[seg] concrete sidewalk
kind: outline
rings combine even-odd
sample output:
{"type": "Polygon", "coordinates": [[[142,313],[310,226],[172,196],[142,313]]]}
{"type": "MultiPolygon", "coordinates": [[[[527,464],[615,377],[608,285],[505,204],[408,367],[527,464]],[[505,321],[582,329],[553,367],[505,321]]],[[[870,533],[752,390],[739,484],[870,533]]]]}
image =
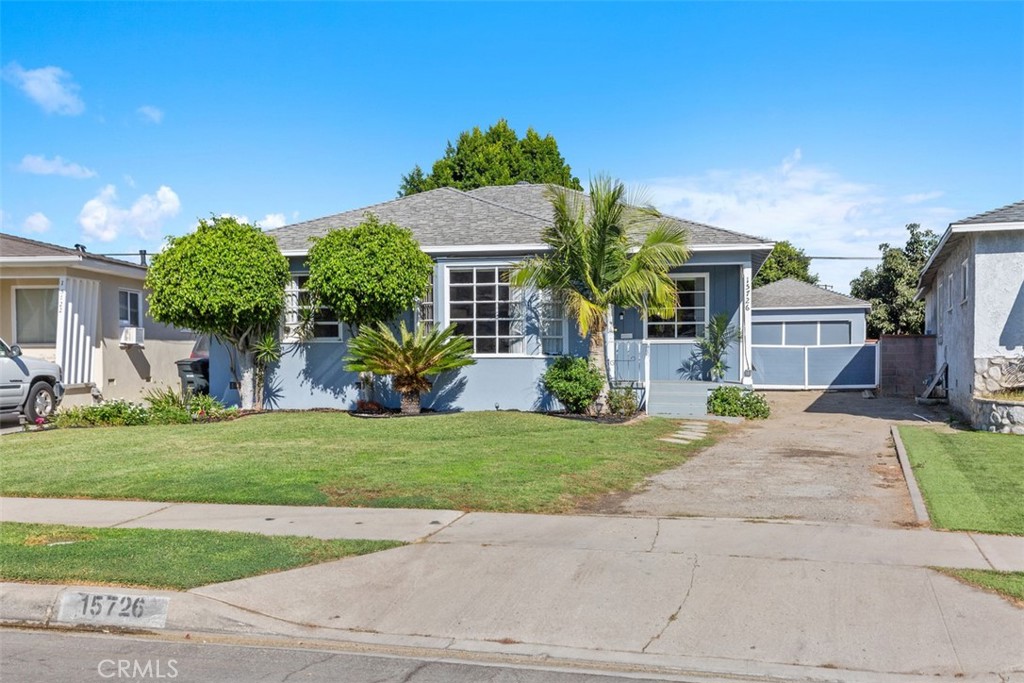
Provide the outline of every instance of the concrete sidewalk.
{"type": "MultiPolygon", "coordinates": [[[[724,676],[754,676],[771,680],[893,681],[930,680],[1024,681],[1024,611],[996,596],[962,584],[926,567],[935,566],[1024,570],[1024,538],[821,524],[731,520],[471,514],[429,512],[420,522],[423,541],[385,552],[171,594],[168,629],[341,641],[391,647],[425,648],[441,652],[583,661],[724,676]]],[[[9,622],[48,620],[64,587],[6,585],[0,591],[0,617],[9,622]]],[[[257,526],[266,507],[232,506],[224,521],[232,528],[257,526]]],[[[3,520],[25,519],[34,504],[3,499],[0,508],[3,520]]],[[[358,530],[383,528],[369,523],[395,511],[322,509],[366,515],[358,530]]],[[[218,506],[204,506],[205,528],[215,527],[218,506]]],[[[152,524],[159,511],[140,509],[145,517],[152,524]]]]}
{"type": "Polygon", "coordinates": [[[412,542],[428,536],[461,517],[463,512],[439,510],[206,504],[72,499],[16,498],[0,497],[0,521],[9,521],[102,527],[209,530],[249,532],[270,535],[286,535],[307,536],[324,539],[353,538],[412,542]]]}

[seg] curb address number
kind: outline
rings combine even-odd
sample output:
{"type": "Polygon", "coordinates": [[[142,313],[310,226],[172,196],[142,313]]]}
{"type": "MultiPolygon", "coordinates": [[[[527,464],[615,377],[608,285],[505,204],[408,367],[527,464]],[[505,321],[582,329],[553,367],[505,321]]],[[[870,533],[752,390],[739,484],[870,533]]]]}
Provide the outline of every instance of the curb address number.
{"type": "Polygon", "coordinates": [[[155,628],[163,628],[166,623],[169,598],[157,596],[146,596],[106,593],[100,594],[77,592],[67,592],[62,595],[58,616],[58,621],[74,623],[85,623],[130,626],[145,626],[155,628]]]}

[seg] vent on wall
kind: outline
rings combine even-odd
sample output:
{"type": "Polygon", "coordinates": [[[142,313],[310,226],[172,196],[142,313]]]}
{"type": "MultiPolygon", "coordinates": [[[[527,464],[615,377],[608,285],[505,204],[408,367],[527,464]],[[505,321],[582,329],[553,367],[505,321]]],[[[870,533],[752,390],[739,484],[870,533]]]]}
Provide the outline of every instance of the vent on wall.
{"type": "Polygon", "coordinates": [[[140,327],[125,327],[121,329],[120,344],[122,348],[134,346],[144,347],[144,328],[140,327]]]}

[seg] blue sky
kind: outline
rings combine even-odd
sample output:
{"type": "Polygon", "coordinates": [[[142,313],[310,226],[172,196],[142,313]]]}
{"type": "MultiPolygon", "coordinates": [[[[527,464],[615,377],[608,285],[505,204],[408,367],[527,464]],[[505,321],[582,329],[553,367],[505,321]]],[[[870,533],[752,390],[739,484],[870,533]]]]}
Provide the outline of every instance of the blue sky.
{"type": "MultiPolygon", "coordinates": [[[[907,221],[942,230],[950,221],[1024,198],[1024,3],[460,3],[224,3],[5,3],[0,14],[2,230],[66,245],[81,242],[100,253],[159,248],[164,236],[189,231],[201,215],[231,213],[273,227],[394,198],[402,174],[418,163],[427,167],[460,131],[506,118],[521,134],[529,126],[556,136],[563,154],[582,179],[601,171],[646,189],[654,204],[668,213],[774,239],[790,239],[813,255],[875,255],[880,241],[902,242],[907,221]]],[[[813,268],[841,291],[866,262],[816,261],[813,268]]]]}

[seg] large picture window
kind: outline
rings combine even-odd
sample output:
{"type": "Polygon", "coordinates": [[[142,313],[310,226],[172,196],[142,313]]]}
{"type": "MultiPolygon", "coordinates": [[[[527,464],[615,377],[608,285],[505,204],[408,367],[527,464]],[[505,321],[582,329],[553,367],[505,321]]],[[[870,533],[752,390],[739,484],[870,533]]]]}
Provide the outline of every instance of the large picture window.
{"type": "Polygon", "coordinates": [[[327,306],[318,306],[313,310],[311,296],[307,288],[308,274],[293,275],[292,280],[285,293],[285,304],[284,341],[313,340],[335,341],[343,339],[344,331],[344,324],[338,321],[335,313],[327,306]],[[308,336],[303,334],[304,322],[309,325],[308,336]]]}
{"type": "Polygon", "coordinates": [[[14,288],[15,344],[56,344],[57,331],[58,288],[14,288]]]}
{"type": "Polygon", "coordinates": [[[448,320],[456,325],[456,332],[472,340],[475,354],[524,354],[524,336],[521,305],[518,295],[508,283],[510,267],[474,267],[469,268],[453,268],[448,271],[448,320]]]}
{"type": "Polygon", "coordinates": [[[647,330],[649,339],[695,339],[704,336],[708,313],[708,280],[706,275],[696,275],[677,278],[677,301],[674,316],[663,318],[653,315],[649,316],[647,330]]]}

